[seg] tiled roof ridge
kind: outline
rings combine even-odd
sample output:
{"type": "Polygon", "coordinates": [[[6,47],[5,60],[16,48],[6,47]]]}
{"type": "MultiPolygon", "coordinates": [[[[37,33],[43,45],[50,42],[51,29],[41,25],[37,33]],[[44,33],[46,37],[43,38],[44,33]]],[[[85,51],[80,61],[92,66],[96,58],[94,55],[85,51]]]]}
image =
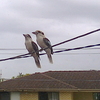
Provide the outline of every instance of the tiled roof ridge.
{"type": "Polygon", "coordinates": [[[51,71],[42,72],[44,73],[55,72],[100,72],[100,70],[65,70],[67,71],[63,70],[53,71],[49,70],[51,71]]]}
{"type": "Polygon", "coordinates": [[[63,84],[67,85],[73,88],[79,88],[73,85],[71,85],[67,83],[62,81],[50,76],[43,73],[40,74],[42,75],[49,78],[59,82],[63,84]]]}

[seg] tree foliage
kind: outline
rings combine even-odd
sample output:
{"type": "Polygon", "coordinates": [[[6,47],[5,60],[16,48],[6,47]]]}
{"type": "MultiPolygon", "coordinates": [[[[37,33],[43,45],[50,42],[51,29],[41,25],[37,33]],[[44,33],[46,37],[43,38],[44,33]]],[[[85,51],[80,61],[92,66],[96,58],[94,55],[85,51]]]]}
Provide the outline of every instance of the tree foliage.
{"type": "Polygon", "coordinates": [[[18,78],[30,75],[31,74],[26,73],[26,74],[19,73],[19,75],[15,76],[12,77],[12,79],[18,78]]]}

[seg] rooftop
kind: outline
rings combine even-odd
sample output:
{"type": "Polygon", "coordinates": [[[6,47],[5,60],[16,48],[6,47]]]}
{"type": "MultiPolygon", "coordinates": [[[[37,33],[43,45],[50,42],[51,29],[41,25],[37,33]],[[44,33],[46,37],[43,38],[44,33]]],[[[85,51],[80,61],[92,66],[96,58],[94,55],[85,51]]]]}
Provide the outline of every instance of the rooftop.
{"type": "Polygon", "coordinates": [[[0,91],[53,91],[51,90],[56,91],[63,91],[67,90],[72,91],[87,90],[91,91],[89,90],[100,90],[100,70],[96,71],[97,70],[91,70],[87,71],[49,71],[41,73],[37,73],[27,76],[19,78],[8,80],[0,83],[0,91]]]}

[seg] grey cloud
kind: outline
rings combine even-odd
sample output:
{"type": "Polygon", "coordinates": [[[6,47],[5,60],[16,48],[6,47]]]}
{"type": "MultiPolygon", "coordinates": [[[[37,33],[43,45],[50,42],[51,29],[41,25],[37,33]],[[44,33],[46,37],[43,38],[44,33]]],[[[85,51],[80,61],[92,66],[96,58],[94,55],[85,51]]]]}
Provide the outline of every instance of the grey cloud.
{"type": "MultiPolygon", "coordinates": [[[[66,40],[93,30],[99,27],[100,27],[99,20],[100,15],[99,13],[100,7],[100,3],[95,3],[97,2],[93,0],[89,1],[85,0],[48,0],[28,0],[30,1],[24,0],[7,0],[2,2],[0,5],[3,4],[2,6],[2,10],[0,10],[0,48],[25,48],[24,41],[23,33],[28,33],[32,36],[33,40],[36,40],[35,36],[30,33],[38,29],[44,32],[46,35],[50,40],[52,44],[55,44],[60,42],[66,40]]],[[[6,61],[2,63],[0,63],[0,69],[3,69],[4,73],[4,77],[8,75],[7,71],[9,70],[10,73],[10,68],[12,68],[12,73],[8,76],[11,77],[15,69],[16,69],[16,74],[21,71],[27,73],[27,71],[32,73],[38,71],[57,70],[59,65],[59,70],[80,69],[89,69],[94,68],[95,65],[98,70],[100,65],[97,57],[100,55],[91,56],[87,55],[83,56],[83,55],[78,56],[78,55],[74,56],[69,54],[70,53],[76,53],[71,51],[69,52],[65,52],[65,54],[63,54],[53,55],[54,63],[53,65],[49,64],[47,57],[45,55],[41,57],[42,69],[40,70],[37,69],[33,61],[34,60],[30,58],[24,59],[14,60],[10,61],[6,61]],[[24,70],[23,71],[24,65],[26,70],[24,70]],[[95,62],[93,62],[94,58],[95,56],[95,62]],[[84,65],[86,62],[86,66],[84,65]]],[[[54,48],[68,48],[82,46],[86,45],[91,44],[99,43],[99,36],[100,38],[99,32],[92,35],[64,44],[54,48]]],[[[89,51],[91,50],[87,51],[83,50],[84,51],[77,51],[77,53],[86,52],[99,52],[99,50],[89,51]]],[[[4,57],[5,58],[10,56],[8,55],[1,55],[0,58],[4,57]]],[[[27,51],[20,51],[20,54],[27,53],[27,51]]],[[[9,52],[7,51],[0,51],[5,53],[9,52]]],[[[14,52],[15,51],[8,51],[10,52],[14,52]]],[[[14,55],[9,55],[12,56],[14,55]]]]}
{"type": "Polygon", "coordinates": [[[80,20],[80,17],[87,17],[85,18],[90,19],[97,20],[100,16],[100,12],[99,14],[100,9],[100,5],[90,4],[93,2],[88,2],[87,4],[87,1],[83,3],[76,1],[78,2],[70,1],[66,1],[62,0],[52,1],[54,0],[46,1],[47,0],[40,1],[38,0],[36,5],[34,2],[34,1],[31,0],[30,2],[24,2],[23,0],[19,2],[15,2],[15,3],[10,5],[11,9],[15,10],[15,14],[16,12],[24,17],[27,16],[27,17],[36,18],[48,18],[50,19],[55,18],[55,20],[65,20],[63,19],[68,20],[66,19],[70,20],[74,20],[79,18],[80,20]]]}
{"type": "Polygon", "coordinates": [[[39,0],[35,1],[36,0],[30,0],[29,2],[22,0],[18,1],[14,0],[15,1],[8,2],[7,8],[4,8],[4,12],[2,12],[1,19],[0,28],[1,32],[7,32],[7,31],[15,33],[23,33],[27,32],[28,33],[36,29],[41,29],[47,27],[47,25],[54,29],[55,22],[56,24],[57,22],[60,27],[62,22],[64,28],[64,25],[70,24],[81,23],[85,21],[87,23],[89,23],[89,20],[95,22],[99,22],[100,15],[99,10],[100,12],[100,7],[97,5],[89,3],[90,2],[86,3],[86,1],[83,3],[82,3],[77,0],[77,2],[72,1],[59,0],[55,1],[51,0],[50,1],[42,0],[44,1],[39,0]]]}

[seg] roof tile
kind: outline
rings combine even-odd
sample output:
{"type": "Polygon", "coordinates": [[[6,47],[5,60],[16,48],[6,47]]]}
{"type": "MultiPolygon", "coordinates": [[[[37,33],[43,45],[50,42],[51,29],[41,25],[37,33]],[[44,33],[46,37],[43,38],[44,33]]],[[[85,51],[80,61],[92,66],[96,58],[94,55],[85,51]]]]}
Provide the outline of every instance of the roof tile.
{"type": "Polygon", "coordinates": [[[89,70],[91,71],[50,71],[42,73],[37,73],[27,76],[19,78],[13,79],[6,81],[0,83],[0,90],[6,90],[4,91],[13,90],[21,90],[21,89],[23,90],[34,89],[32,90],[37,89],[100,89],[100,71],[95,71],[89,70]]]}

